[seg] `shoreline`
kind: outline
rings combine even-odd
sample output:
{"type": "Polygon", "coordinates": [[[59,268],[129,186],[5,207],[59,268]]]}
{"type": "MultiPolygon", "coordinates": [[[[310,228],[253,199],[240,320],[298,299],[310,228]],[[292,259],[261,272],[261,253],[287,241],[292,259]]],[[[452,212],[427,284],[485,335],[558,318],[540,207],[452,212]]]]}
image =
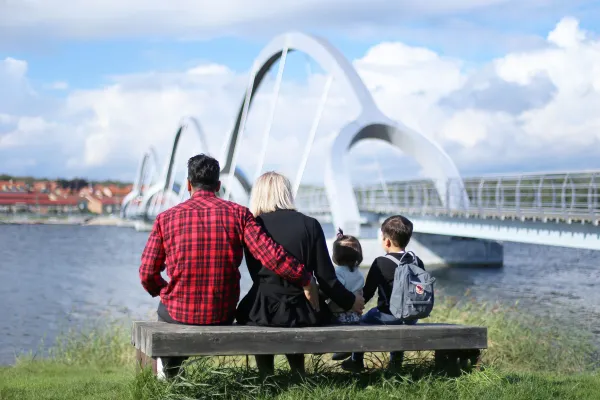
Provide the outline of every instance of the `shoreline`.
{"type": "Polygon", "coordinates": [[[127,227],[135,227],[135,221],[124,220],[119,217],[113,216],[80,216],[50,217],[33,216],[21,217],[8,217],[0,216],[0,225],[53,225],[76,226],[104,226],[127,227]]]}

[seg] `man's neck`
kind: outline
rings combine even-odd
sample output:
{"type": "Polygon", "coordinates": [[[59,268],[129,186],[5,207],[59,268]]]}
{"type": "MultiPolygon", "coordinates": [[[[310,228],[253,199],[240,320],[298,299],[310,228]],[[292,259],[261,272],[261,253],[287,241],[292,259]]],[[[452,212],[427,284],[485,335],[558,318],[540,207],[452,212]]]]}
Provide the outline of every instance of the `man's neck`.
{"type": "Polygon", "coordinates": [[[190,197],[194,196],[197,193],[205,193],[209,194],[214,193],[212,194],[216,193],[213,191],[201,189],[192,189],[190,193],[190,197]]]}

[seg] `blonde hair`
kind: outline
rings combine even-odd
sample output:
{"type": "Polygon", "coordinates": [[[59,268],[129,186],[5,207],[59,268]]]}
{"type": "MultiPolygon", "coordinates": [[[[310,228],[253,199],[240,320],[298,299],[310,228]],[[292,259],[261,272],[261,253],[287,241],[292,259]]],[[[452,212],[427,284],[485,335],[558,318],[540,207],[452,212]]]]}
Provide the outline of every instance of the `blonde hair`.
{"type": "Polygon", "coordinates": [[[295,209],[291,185],[290,181],[284,176],[278,173],[270,171],[265,173],[259,177],[252,188],[250,204],[250,209],[255,217],[265,213],[272,212],[279,209],[295,209]]]}

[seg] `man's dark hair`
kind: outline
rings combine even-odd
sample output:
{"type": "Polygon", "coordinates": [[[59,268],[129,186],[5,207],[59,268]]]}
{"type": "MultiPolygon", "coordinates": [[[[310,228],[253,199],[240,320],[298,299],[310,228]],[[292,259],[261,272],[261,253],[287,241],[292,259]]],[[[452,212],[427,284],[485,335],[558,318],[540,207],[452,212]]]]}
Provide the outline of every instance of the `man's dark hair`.
{"type": "Polygon", "coordinates": [[[383,236],[391,241],[396,246],[405,249],[411,238],[413,230],[413,225],[411,221],[405,217],[400,215],[396,215],[388,218],[382,223],[381,229],[383,236]]]}
{"type": "Polygon", "coordinates": [[[352,271],[361,264],[363,260],[362,249],[360,243],[356,237],[348,235],[344,235],[342,230],[338,228],[336,239],[333,244],[333,253],[332,258],[334,263],[339,266],[346,266],[352,271]]]}
{"type": "Polygon", "coordinates": [[[190,158],[188,161],[188,178],[193,188],[195,189],[211,191],[216,191],[219,183],[220,175],[220,166],[218,161],[214,158],[204,154],[200,154],[190,158]]]}

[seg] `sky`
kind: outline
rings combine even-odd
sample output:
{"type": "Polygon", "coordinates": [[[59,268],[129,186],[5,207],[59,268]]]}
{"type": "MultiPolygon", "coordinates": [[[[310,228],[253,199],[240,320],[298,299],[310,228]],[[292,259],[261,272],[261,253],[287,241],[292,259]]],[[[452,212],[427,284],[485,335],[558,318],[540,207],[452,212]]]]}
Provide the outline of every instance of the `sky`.
{"type": "MultiPolygon", "coordinates": [[[[432,140],[448,153],[463,176],[550,171],[600,170],[600,2],[587,0],[465,0],[426,1],[290,0],[269,1],[135,0],[128,1],[0,0],[0,174],[133,180],[142,155],[152,145],[156,150],[161,168],[168,159],[175,132],[184,117],[196,117],[208,139],[206,150],[191,128],[185,133],[176,160],[177,176],[185,176],[185,160],[200,151],[219,156],[245,92],[254,59],[275,36],[295,30],[325,38],[352,64],[384,114],[432,140]]],[[[262,171],[276,170],[295,178],[329,73],[308,56],[297,52],[288,55],[277,102],[273,102],[278,63],[270,72],[251,109],[240,144],[239,164],[249,177],[256,177],[265,131],[271,132],[262,171]]],[[[363,141],[350,150],[345,160],[355,183],[408,179],[424,176],[422,168],[405,152],[378,141],[363,141]]],[[[341,81],[333,80],[302,182],[321,184],[329,145],[340,129],[358,115],[359,109],[341,81]]]]}

